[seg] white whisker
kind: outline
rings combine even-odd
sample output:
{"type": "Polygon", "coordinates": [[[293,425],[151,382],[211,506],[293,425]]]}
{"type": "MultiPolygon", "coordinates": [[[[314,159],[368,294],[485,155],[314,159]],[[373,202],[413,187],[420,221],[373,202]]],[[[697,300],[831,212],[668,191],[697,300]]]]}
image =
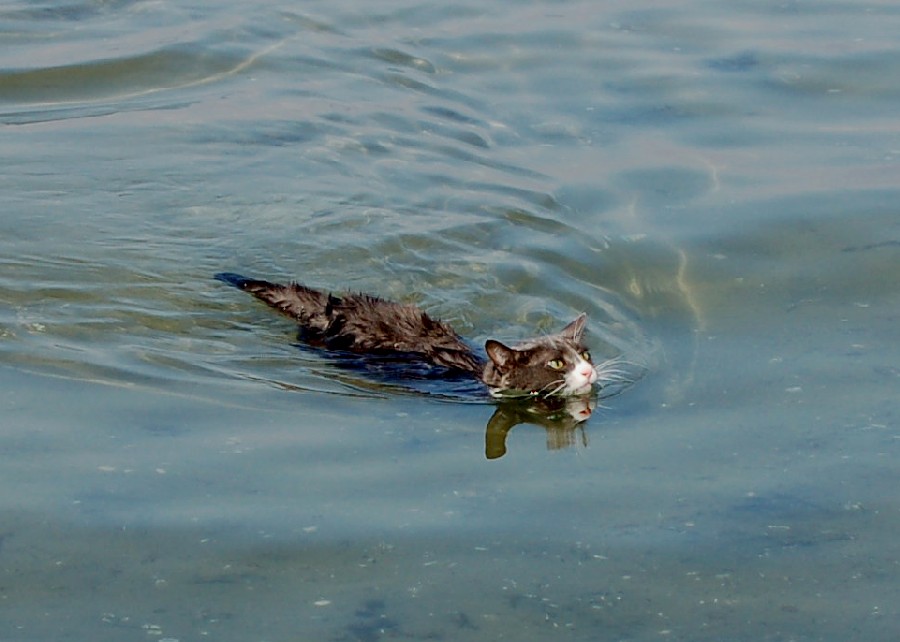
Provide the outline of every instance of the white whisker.
{"type": "Polygon", "coordinates": [[[638,376],[635,372],[631,371],[630,366],[638,370],[644,370],[643,366],[627,360],[621,356],[609,359],[595,366],[598,378],[603,383],[611,383],[632,384],[637,380],[638,376]]]}
{"type": "Polygon", "coordinates": [[[565,389],[566,383],[564,379],[558,379],[550,382],[537,391],[539,394],[543,394],[551,396],[558,394],[561,391],[565,389]],[[552,386],[556,386],[549,390],[552,386]]]}

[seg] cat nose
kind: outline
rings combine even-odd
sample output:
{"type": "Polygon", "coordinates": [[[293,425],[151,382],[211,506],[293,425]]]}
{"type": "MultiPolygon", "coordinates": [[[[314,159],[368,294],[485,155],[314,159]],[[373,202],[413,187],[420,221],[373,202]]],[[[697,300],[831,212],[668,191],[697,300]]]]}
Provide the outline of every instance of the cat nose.
{"type": "Polygon", "coordinates": [[[579,369],[579,374],[587,378],[589,378],[593,381],[596,377],[596,371],[589,365],[584,365],[579,369]]]}

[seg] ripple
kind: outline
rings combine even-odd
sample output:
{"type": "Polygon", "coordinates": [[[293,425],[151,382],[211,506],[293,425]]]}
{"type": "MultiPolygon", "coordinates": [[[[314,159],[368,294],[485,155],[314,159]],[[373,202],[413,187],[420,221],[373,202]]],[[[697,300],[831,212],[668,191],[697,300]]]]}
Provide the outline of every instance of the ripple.
{"type": "Polygon", "coordinates": [[[437,71],[434,65],[426,59],[411,55],[397,49],[383,48],[376,48],[369,51],[373,58],[387,62],[396,67],[405,67],[429,74],[433,74],[437,71]]]}
{"type": "Polygon", "coordinates": [[[103,59],[56,67],[0,72],[0,94],[5,105],[28,105],[28,111],[19,113],[19,122],[40,118],[35,112],[41,108],[70,106],[74,104],[104,103],[111,104],[162,92],[210,83],[239,72],[252,64],[256,56],[240,57],[233,54],[212,53],[200,47],[179,45],[128,58],[103,59]]]}

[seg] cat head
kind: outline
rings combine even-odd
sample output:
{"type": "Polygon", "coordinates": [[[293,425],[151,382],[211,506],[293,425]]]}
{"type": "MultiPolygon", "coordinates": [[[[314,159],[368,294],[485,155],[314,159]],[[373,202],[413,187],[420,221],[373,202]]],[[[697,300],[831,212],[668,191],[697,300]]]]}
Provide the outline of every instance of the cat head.
{"type": "Polygon", "coordinates": [[[489,360],[481,378],[489,388],[492,395],[498,397],[533,396],[569,396],[587,394],[599,376],[591,361],[590,354],[582,341],[587,318],[586,314],[581,314],[558,334],[532,339],[510,347],[496,340],[488,340],[484,346],[489,360]]]}

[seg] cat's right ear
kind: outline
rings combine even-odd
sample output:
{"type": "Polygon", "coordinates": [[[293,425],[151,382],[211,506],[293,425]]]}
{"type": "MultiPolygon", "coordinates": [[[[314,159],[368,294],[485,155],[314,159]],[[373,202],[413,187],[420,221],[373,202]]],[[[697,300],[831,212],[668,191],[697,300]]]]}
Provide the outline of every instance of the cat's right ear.
{"type": "Polygon", "coordinates": [[[514,357],[515,351],[498,341],[490,339],[485,344],[485,349],[488,356],[495,365],[500,368],[506,368],[512,361],[514,357]]]}
{"type": "Polygon", "coordinates": [[[577,318],[566,326],[559,334],[577,342],[581,340],[582,335],[583,335],[587,320],[587,313],[581,313],[577,318]]]}

